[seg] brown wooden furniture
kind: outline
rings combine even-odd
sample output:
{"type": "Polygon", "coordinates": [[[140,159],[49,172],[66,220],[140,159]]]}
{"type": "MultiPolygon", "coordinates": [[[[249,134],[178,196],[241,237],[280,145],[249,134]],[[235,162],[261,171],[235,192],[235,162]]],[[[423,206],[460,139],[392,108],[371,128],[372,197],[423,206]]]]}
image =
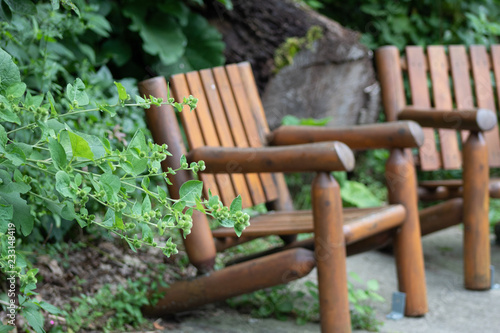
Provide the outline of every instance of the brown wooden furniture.
{"type": "Polygon", "coordinates": [[[420,216],[422,233],[426,234],[462,222],[464,223],[464,279],[466,288],[476,290],[490,289],[490,247],[488,214],[489,196],[500,198],[500,180],[489,179],[489,167],[500,167],[500,141],[495,110],[495,92],[500,93],[500,45],[494,45],[489,53],[484,46],[472,46],[467,50],[465,46],[430,46],[425,49],[418,46],[408,46],[405,50],[405,56],[400,56],[398,49],[392,46],[382,47],[376,51],[376,64],[381,85],[384,110],[388,121],[413,120],[425,127],[425,141],[415,159],[423,171],[463,168],[463,179],[453,180],[426,181],[419,183],[419,198],[426,201],[449,200],[421,211],[420,216]],[[408,79],[408,90],[405,91],[404,79],[408,79]]]}
{"type": "MultiPolygon", "coordinates": [[[[316,264],[318,272],[322,332],[350,332],[350,323],[345,262],[346,252],[354,253],[386,244],[392,237],[396,238],[396,259],[400,290],[407,293],[406,315],[420,316],[427,312],[427,305],[423,258],[420,237],[414,168],[403,152],[402,147],[417,147],[423,139],[422,129],[414,122],[404,122],[357,127],[342,130],[284,127],[272,132],[268,128],[249,63],[243,63],[172,76],[170,81],[173,97],[178,100],[191,94],[199,99],[197,109],[192,112],[185,110],[179,114],[186,136],[189,148],[187,153],[175,113],[170,107],[153,107],[146,111],[149,125],[155,142],[168,145],[173,157],[168,157],[163,167],[179,168],[179,157],[186,153],[189,161],[205,160],[207,168],[200,176],[206,189],[219,196],[227,206],[238,193],[242,196],[244,208],[267,202],[272,212],[251,219],[249,226],[238,239],[233,230],[226,228],[210,230],[206,216],[195,212],[193,229],[184,242],[190,261],[202,274],[194,280],[177,282],[166,290],[166,295],[156,306],[144,309],[147,314],[154,315],[183,311],[193,307],[291,281],[307,274],[316,264]],[[390,188],[392,206],[369,209],[343,209],[338,186],[329,173],[333,170],[351,170],[354,166],[354,158],[350,149],[338,139],[342,139],[357,148],[392,148],[393,152],[387,166],[389,174],[399,174],[401,182],[390,188]],[[285,240],[286,246],[255,255],[218,271],[212,271],[216,252],[248,240],[267,235],[279,235],[285,240]],[[294,211],[282,172],[295,172],[300,171],[318,172],[312,184],[313,211],[294,211]],[[313,241],[295,242],[293,234],[315,232],[313,241]],[[314,143],[318,135],[326,142],[314,143]],[[303,144],[292,144],[298,136],[303,144]]],[[[141,82],[139,86],[142,95],[167,98],[167,85],[164,77],[158,77],[141,82]]],[[[169,192],[172,197],[178,197],[179,186],[191,177],[185,172],[179,172],[173,177],[169,192]]]]}

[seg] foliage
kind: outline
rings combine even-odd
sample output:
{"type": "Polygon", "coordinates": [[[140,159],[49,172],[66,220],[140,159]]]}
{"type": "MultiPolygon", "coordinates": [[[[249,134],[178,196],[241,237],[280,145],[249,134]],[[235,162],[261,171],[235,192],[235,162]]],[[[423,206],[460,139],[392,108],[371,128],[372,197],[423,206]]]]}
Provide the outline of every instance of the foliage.
{"type": "MultiPolygon", "coordinates": [[[[386,199],[387,195],[384,184],[384,166],[382,159],[387,158],[388,154],[386,150],[368,151],[369,157],[365,159],[366,164],[361,168],[357,168],[354,178],[349,180],[346,172],[333,172],[333,175],[339,184],[343,206],[348,207],[357,207],[362,208],[380,206],[386,199]],[[364,185],[368,183],[370,187],[364,185]]],[[[293,195],[294,205],[300,209],[309,209],[311,206],[311,189],[312,175],[306,175],[293,173],[285,175],[288,186],[293,195]]],[[[283,117],[282,121],[282,125],[288,125],[325,126],[331,119],[330,117],[319,119],[308,118],[300,119],[294,116],[288,115],[283,117]]]]}
{"type": "Polygon", "coordinates": [[[296,126],[300,125],[307,126],[324,126],[328,124],[332,119],[332,117],[327,117],[319,119],[311,118],[299,118],[295,116],[291,115],[285,115],[282,119],[281,123],[285,126],[296,126]]]}
{"type": "MultiPolygon", "coordinates": [[[[169,155],[166,146],[154,145],[146,139],[145,124],[142,115],[133,106],[147,107],[152,104],[168,103],[178,109],[185,105],[194,108],[197,99],[190,97],[179,103],[170,99],[163,101],[150,96],[146,98],[136,97],[136,103],[129,103],[129,94],[135,95],[135,79],[124,79],[114,83],[109,67],[117,73],[132,72],[136,60],[121,48],[134,38],[151,56],[146,60],[167,60],[168,53],[175,54],[170,65],[183,63],[193,67],[218,64],[222,61],[220,36],[182,2],[155,3],[147,8],[163,7],[152,20],[147,22],[140,12],[134,12],[134,1],[124,1],[124,7],[116,2],[56,0],[50,2],[23,0],[2,0],[0,8],[0,156],[0,211],[1,267],[3,276],[15,275],[19,307],[15,310],[25,317],[31,328],[38,332],[43,331],[44,318],[41,311],[60,315],[60,310],[36,298],[37,271],[23,253],[27,243],[38,244],[47,236],[64,234],[76,220],[81,227],[98,226],[116,234],[134,248],[145,245],[161,247],[167,255],[178,251],[171,238],[160,241],[174,229],[180,229],[189,234],[193,209],[198,209],[219,219],[224,226],[232,226],[236,220],[238,234],[248,222],[248,216],[241,212],[241,201],[237,198],[230,208],[221,206],[216,196],[200,201],[201,182],[194,180],[182,185],[180,200],[173,201],[162,187],[156,186],[158,180],[168,181],[167,176],[178,170],[161,171],[159,163],[169,155]],[[165,48],[163,31],[158,30],[158,14],[162,13],[168,22],[175,22],[177,40],[167,39],[172,50],[165,48]],[[118,12],[124,21],[111,27],[118,12]]],[[[195,171],[203,169],[203,162],[187,164],[184,158],[181,169],[195,171]]]]}
{"type": "MultiPolygon", "coordinates": [[[[319,297],[317,284],[308,280],[301,288],[292,290],[286,285],[277,286],[263,290],[233,298],[227,301],[230,306],[241,309],[249,309],[252,316],[260,318],[274,317],[281,320],[286,320],[290,317],[295,317],[298,324],[304,324],[309,321],[319,321],[319,297]]],[[[381,323],[376,320],[373,308],[370,305],[369,301],[385,301],[376,291],[379,289],[377,281],[373,280],[369,280],[366,284],[366,288],[357,288],[352,282],[348,282],[349,301],[352,306],[351,311],[351,321],[353,329],[363,329],[373,331],[377,331],[381,323]]],[[[351,273],[350,277],[359,284],[360,280],[356,274],[351,273]]]]}
{"type": "Polygon", "coordinates": [[[295,56],[298,52],[304,49],[311,49],[315,40],[322,38],[323,34],[321,27],[317,26],[311,26],[304,37],[289,37],[276,49],[274,59],[275,70],[276,72],[287,66],[292,64],[295,56]]]}
{"type": "Polygon", "coordinates": [[[77,305],[69,304],[65,307],[67,332],[77,332],[84,328],[99,328],[105,331],[116,330],[124,330],[127,326],[137,327],[146,322],[141,311],[141,307],[150,304],[150,289],[154,290],[162,282],[158,281],[152,281],[147,276],[134,281],[127,279],[127,285],[119,285],[113,290],[115,286],[105,285],[93,296],[81,295],[70,300],[77,305]],[[101,323],[103,317],[107,318],[105,323],[101,323]]]}
{"type": "Polygon", "coordinates": [[[405,0],[399,1],[365,0],[361,2],[342,2],[331,0],[305,0],[305,2],[319,12],[328,16],[345,26],[362,33],[362,42],[372,49],[385,45],[397,45],[400,49],[407,45],[454,44],[472,44],[476,43],[489,45],[497,42],[500,35],[500,26],[498,19],[500,12],[498,1],[494,0],[467,1],[447,0],[434,1],[430,0],[418,1],[405,0]]]}
{"type": "Polygon", "coordinates": [[[60,310],[31,298],[35,295],[37,269],[31,269],[19,252],[17,260],[10,250],[19,245],[16,235],[26,237],[32,233],[35,223],[40,223],[47,214],[59,224],[75,219],[82,228],[92,225],[97,225],[125,240],[133,250],[144,245],[160,247],[167,256],[178,251],[171,238],[159,244],[159,237],[170,233],[170,229],[181,229],[184,235],[189,234],[192,224],[191,215],[195,209],[214,216],[225,226],[235,226],[238,235],[248,223],[249,216],[241,212],[241,197],[236,197],[230,208],[222,206],[217,196],[211,196],[206,200],[201,200],[202,181],[192,180],[183,184],[180,189],[180,199],[176,200],[169,198],[166,191],[160,187],[152,188],[150,178],[160,176],[169,184],[168,176],[182,169],[197,172],[204,169],[203,161],[188,164],[183,155],[180,169],[161,172],[160,162],[169,156],[166,145],[160,146],[147,141],[143,133],[138,131],[124,150],[114,149],[106,138],[99,137],[74,130],[65,120],[72,115],[98,111],[113,113],[116,106],[139,106],[147,108],[151,105],[169,104],[179,111],[186,105],[195,109],[197,100],[191,96],[178,103],[171,98],[166,101],[150,96],[146,98],[136,96],[136,103],[126,104],[130,97],[123,85],[116,82],[118,99],[115,104],[99,104],[92,108],[83,83],[79,78],[66,86],[64,103],[69,108],[64,112],[54,107],[55,102],[50,92],[32,95],[21,78],[18,68],[8,53],[0,48],[0,100],[2,104],[0,111],[0,214],[2,221],[0,232],[2,249],[0,263],[2,271],[6,276],[13,273],[20,282],[19,304],[23,315],[36,332],[44,331],[41,309],[54,313],[60,310]],[[105,209],[105,214],[95,215],[86,208],[89,201],[94,201],[105,209]],[[130,197],[133,192],[140,192],[139,201],[130,197]]]}

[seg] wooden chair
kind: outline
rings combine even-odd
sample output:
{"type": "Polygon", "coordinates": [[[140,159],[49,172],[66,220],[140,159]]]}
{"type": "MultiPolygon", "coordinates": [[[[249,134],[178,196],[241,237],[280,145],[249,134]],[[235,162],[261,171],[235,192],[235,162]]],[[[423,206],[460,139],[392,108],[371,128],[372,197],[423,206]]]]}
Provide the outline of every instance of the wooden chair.
{"type": "MultiPolygon", "coordinates": [[[[166,295],[156,306],[144,308],[146,314],[157,316],[187,310],[197,306],[291,281],[306,275],[316,264],[318,273],[321,325],[323,332],[350,332],[350,323],[345,262],[346,252],[354,253],[386,244],[392,237],[396,237],[396,259],[400,290],[407,293],[406,314],[410,316],[423,316],[427,311],[427,305],[423,258],[420,237],[414,168],[403,152],[403,147],[417,147],[423,139],[421,128],[414,122],[400,122],[334,130],[306,127],[284,127],[270,133],[249,63],[241,63],[173,76],[170,81],[173,96],[178,100],[191,94],[199,99],[197,109],[192,112],[185,110],[179,114],[187,138],[189,153],[186,149],[175,112],[169,106],[153,107],[146,111],[149,126],[156,144],[167,144],[172,155],[162,167],[178,168],[180,155],[187,154],[188,161],[204,160],[207,168],[200,176],[206,190],[218,195],[227,206],[236,195],[241,194],[244,208],[266,202],[273,212],[253,218],[239,239],[231,228],[210,229],[206,216],[197,212],[193,215],[193,229],[183,242],[191,263],[198,268],[200,275],[194,280],[177,282],[166,289],[166,295]],[[391,205],[379,208],[343,210],[338,185],[329,173],[334,170],[351,170],[354,166],[354,156],[345,144],[335,141],[341,138],[355,148],[369,148],[390,147],[393,152],[387,166],[389,174],[398,174],[400,182],[391,188],[391,205]],[[216,251],[265,235],[281,235],[286,242],[283,247],[253,256],[246,260],[217,271],[213,270],[216,251]],[[312,185],[312,211],[294,211],[282,172],[296,172],[309,171],[317,173],[312,185]],[[290,235],[314,232],[314,241],[295,242],[290,235]],[[329,141],[320,143],[304,143],[316,141],[329,141]],[[297,140],[303,144],[293,144],[297,140]]],[[[164,77],[157,77],[139,83],[139,88],[142,95],[166,98],[168,88],[164,77]]],[[[177,172],[168,191],[173,198],[178,198],[180,185],[191,178],[187,172],[177,172]]]]}
{"type": "Polygon", "coordinates": [[[384,110],[388,121],[413,120],[425,127],[425,141],[415,159],[423,171],[463,168],[463,179],[449,180],[425,181],[419,183],[419,199],[427,201],[448,200],[420,211],[422,233],[427,234],[464,221],[464,279],[466,288],[474,290],[491,289],[489,223],[488,219],[489,197],[500,198],[500,180],[489,179],[489,167],[500,167],[500,142],[495,111],[495,85],[497,94],[500,90],[500,45],[492,46],[490,52],[483,46],[471,46],[468,51],[465,46],[452,46],[430,46],[425,49],[419,46],[408,46],[405,50],[405,56],[400,56],[398,49],[392,46],[382,47],[376,51],[376,64],[381,85],[384,110]],[[409,84],[405,90],[405,78],[409,84]]]}

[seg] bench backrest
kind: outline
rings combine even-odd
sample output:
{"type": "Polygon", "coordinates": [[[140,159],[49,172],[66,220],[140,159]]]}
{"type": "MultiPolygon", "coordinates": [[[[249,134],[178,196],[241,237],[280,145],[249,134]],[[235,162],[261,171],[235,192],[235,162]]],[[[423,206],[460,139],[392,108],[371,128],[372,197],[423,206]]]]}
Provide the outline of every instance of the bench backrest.
{"type": "MultiPolygon", "coordinates": [[[[185,109],[180,115],[190,149],[206,146],[241,147],[260,147],[264,145],[269,130],[252,71],[249,62],[230,65],[175,75],[170,78],[170,85],[173,96],[176,100],[182,100],[184,96],[192,95],[198,98],[197,108],[192,113],[185,109]]],[[[214,175],[201,173],[200,176],[205,185],[205,190],[210,189],[213,195],[218,195],[224,204],[228,205],[239,193],[243,201],[243,207],[250,207],[258,204],[272,201],[278,199],[278,190],[275,182],[277,178],[283,178],[282,174],[275,175],[266,173],[254,174],[218,174],[214,175]]],[[[228,171],[238,170],[238,165],[228,164],[228,171]]]]}
{"type": "MultiPolygon", "coordinates": [[[[462,45],[446,46],[429,46],[425,48],[418,46],[409,46],[405,48],[405,55],[401,57],[396,47],[390,46],[380,48],[377,52],[377,69],[382,88],[382,98],[387,121],[397,120],[397,114],[407,106],[422,108],[433,108],[450,111],[449,122],[458,121],[453,116],[452,109],[469,110],[473,108],[485,108],[498,112],[496,105],[500,90],[500,50],[500,45],[493,45],[488,53],[486,47],[477,45],[467,48],[462,45]]],[[[467,136],[466,130],[459,133],[454,130],[425,128],[425,143],[419,150],[419,163],[422,170],[457,169],[462,168],[461,143],[467,136]]],[[[500,140],[498,126],[484,135],[488,145],[489,163],[491,167],[500,167],[500,140]]]]}

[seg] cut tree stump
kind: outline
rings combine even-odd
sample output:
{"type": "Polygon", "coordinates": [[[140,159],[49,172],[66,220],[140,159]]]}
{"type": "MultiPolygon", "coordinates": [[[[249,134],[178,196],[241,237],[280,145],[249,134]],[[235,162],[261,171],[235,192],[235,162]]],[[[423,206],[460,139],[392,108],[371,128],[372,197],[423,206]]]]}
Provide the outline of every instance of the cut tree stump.
{"type": "Polygon", "coordinates": [[[360,34],[345,28],[339,24],[294,1],[285,0],[252,1],[232,0],[234,7],[230,12],[215,2],[207,7],[206,15],[210,21],[223,35],[226,46],[225,56],[228,64],[247,60],[251,63],[257,80],[268,120],[271,128],[279,127],[282,117],[289,114],[302,118],[310,117],[315,118],[332,117],[332,121],[327,125],[335,127],[376,122],[379,110],[379,89],[372,62],[372,52],[359,42],[360,34]],[[277,74],[273,74],[275,50],[289,37],[304,37],[309,29],[314,26],[319,26],[323,34],[322,38],[314,42],[310,49],[306,48],[297,53],[292,64],[281,69],[277,74]]]}

